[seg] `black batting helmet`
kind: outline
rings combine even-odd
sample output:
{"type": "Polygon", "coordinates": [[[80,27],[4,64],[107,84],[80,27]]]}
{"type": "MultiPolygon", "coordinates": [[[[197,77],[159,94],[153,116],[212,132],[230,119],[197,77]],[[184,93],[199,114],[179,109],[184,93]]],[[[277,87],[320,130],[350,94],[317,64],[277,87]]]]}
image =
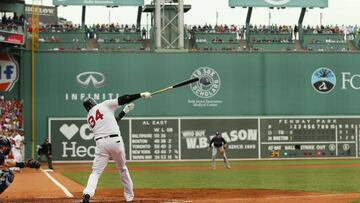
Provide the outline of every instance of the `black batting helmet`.
{"type": "Polygon", "coordinates": [[[0,147],[4,147],[2,146],[6,147],[6,148],[3,152],[4,155],[8,155],[10,153],[11,147],[11,143],[9,139],[5,137],[1,136],[0,139],[0,147]]]}
{"type": "Polygon", "coordinates": [[[91,111],[89,110],[96,105],[97,105],[97,103],[93,98],[89,97],[87,98],[83,101],[83,105],[87,111],[91,111]]]}

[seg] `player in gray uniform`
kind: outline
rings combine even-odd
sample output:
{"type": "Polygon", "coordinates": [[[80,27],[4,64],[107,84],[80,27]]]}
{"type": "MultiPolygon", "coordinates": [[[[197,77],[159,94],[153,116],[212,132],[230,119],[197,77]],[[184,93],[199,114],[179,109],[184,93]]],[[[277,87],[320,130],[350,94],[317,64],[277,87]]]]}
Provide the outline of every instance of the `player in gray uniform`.
{"type": "Polygon", "coordinates": [[[212,160],[211,165],[213,169],[216,169],[216,156],[218,151],[223,158],[225,166],[229,169],[231,168],[228,161],[225,151],[225,150],[227,146],[225,139],[223,138],[219,132],[216,132],[216,134],[211,140],[209,145],[209,149],[213,148],[212,149],[212,160]],[[212,145],[213,143],[213,147],[212,145]]]}
{"type": "Polygon", "coordinates": [[[132,201],[134,197],[133,184],[126,164],[124,143],[117,122],[127,113],[134,108],[134,104],[130,102],[140,98],[151,98],[151,93],[147,92],[130,95],[124,95],[116,99],[106,100],[101,103],[97,104],[95,100],[91,98],[84,99],[83,105],[88,112],[87,121],[90,129],[93,131],[96,144],[95,157],[93,161],[92,172],[88,180],[86,188],[83,191],[83,203],[89,203],[90,198],[94,196],[98,181],[102,173],[107,165],[110,158],[114,160],[117,166],[124,189],[124,195],[125,201],[132,201]],[[115,118],[114,112],[121,106],[127,104],[117,118],[115,118]]]}

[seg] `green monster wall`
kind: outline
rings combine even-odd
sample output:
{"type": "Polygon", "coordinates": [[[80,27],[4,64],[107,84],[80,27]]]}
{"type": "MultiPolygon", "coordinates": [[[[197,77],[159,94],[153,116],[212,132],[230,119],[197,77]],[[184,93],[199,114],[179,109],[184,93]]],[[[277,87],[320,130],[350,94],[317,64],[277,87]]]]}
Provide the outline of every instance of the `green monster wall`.
{"type": "MultiPolygon", "coordinates": [[[[201,53],[140,53],[106,52],[102,53],[94,52],[36,52],[35,88],[35,126],[36,144],[41,143],[47,134],[48,117],[85,117],[86,113],[82,106],[82,99],[88,96],[100,96],[99,100],[114,98],[127,93],[131,94],[143,91],[154,91],[192,77],[193,73],[203,76],[202,85],[203,90],[202,94],[209,94],[213,97],[203,98],[194,93],[191,89],[199,88],[199,83],[154,96],[151,100],[137,100],[135,109],[130,116],[173,116],[236,116],[277,115],[360,115],[360,55],[355,53],[201,53]],[[327,93],[320,93],[312,87],[311,79],[314,71],[324,66],[334,72],[336,79],[336,86],[327,93]]],[[[25,102],[31,103],[30,51],[22,53],[21,68],[27,77],[23,78],[25,102]]],[[[30,105],[25,105],[26,120],[31,120],[30,105]]],[[[31,127],[30,122],[25,122],[25,128],[29,133],[31,127]]],[[[31,150],[29,145],[27,153],[31,150]]]]}

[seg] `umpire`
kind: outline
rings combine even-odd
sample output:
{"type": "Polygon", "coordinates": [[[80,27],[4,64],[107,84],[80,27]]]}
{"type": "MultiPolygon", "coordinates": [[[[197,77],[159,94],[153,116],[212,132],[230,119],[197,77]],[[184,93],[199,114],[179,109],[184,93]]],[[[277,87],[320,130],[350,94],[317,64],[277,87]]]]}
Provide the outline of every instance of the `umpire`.
{"type": "Polygon", "coordinates": [[[44,143],[41,144],[38,149],[38,161],[41,162],[42,156],[43,155],[45,155],[47,159],[48,164],[48,168],[52,170],[53,170],[52,161],[52,147],[51,142],[50,144],[48,138],[46,138],[44,142],[44,143]]]}

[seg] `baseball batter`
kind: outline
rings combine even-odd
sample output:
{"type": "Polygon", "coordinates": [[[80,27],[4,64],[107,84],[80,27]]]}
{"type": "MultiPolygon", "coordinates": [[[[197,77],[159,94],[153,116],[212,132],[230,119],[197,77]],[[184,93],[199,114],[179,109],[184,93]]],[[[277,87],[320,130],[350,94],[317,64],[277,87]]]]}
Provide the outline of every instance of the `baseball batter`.
{"type": "Polygon", "coordinates": [[[95,157],[93,161],[92,172],[88,180],[86,188],[83,191],[83,203],[89,202],[90,198],[94,196],[98,181],[110,158],[114,160],[117,166],[124,189],[124,194],[125,200],[130,202],[134,199],[133,184],[126,164],[124,143],[121,134],[117,121],[121,119],[124,115],[134,108],[134,104],[129,103],[140,98],[144,98],[146,99],[151,97],[151,92],[142,92],[144,93],[129,95],[124,95],[116,99],[106,100],[104,102],[97,104],[95,100],[91,98],[84,99],[83,105],[88,112],[87,121],[90,129],[93,131],[96,144],[95,157]],[[127,104],[117,118],[115,118],[114,113],[118,108],[125,104],[127,104]]]}
{"type": "Polygon", "coordinates": [[[223,157],[224,163],[229,170],[231,168],[228,161],[225,151],[225,150],[227,146],[225,139],[223,138],[219,132],[216,132],[216,134],[211,140],[209,146],[210,150],[212,147],[212,160],[211,165],[213,169],[216,169],[216,157],[218,150],[220,154],[223,157]],[[213,147],[212,145],[213,143],[213,147]]]}

